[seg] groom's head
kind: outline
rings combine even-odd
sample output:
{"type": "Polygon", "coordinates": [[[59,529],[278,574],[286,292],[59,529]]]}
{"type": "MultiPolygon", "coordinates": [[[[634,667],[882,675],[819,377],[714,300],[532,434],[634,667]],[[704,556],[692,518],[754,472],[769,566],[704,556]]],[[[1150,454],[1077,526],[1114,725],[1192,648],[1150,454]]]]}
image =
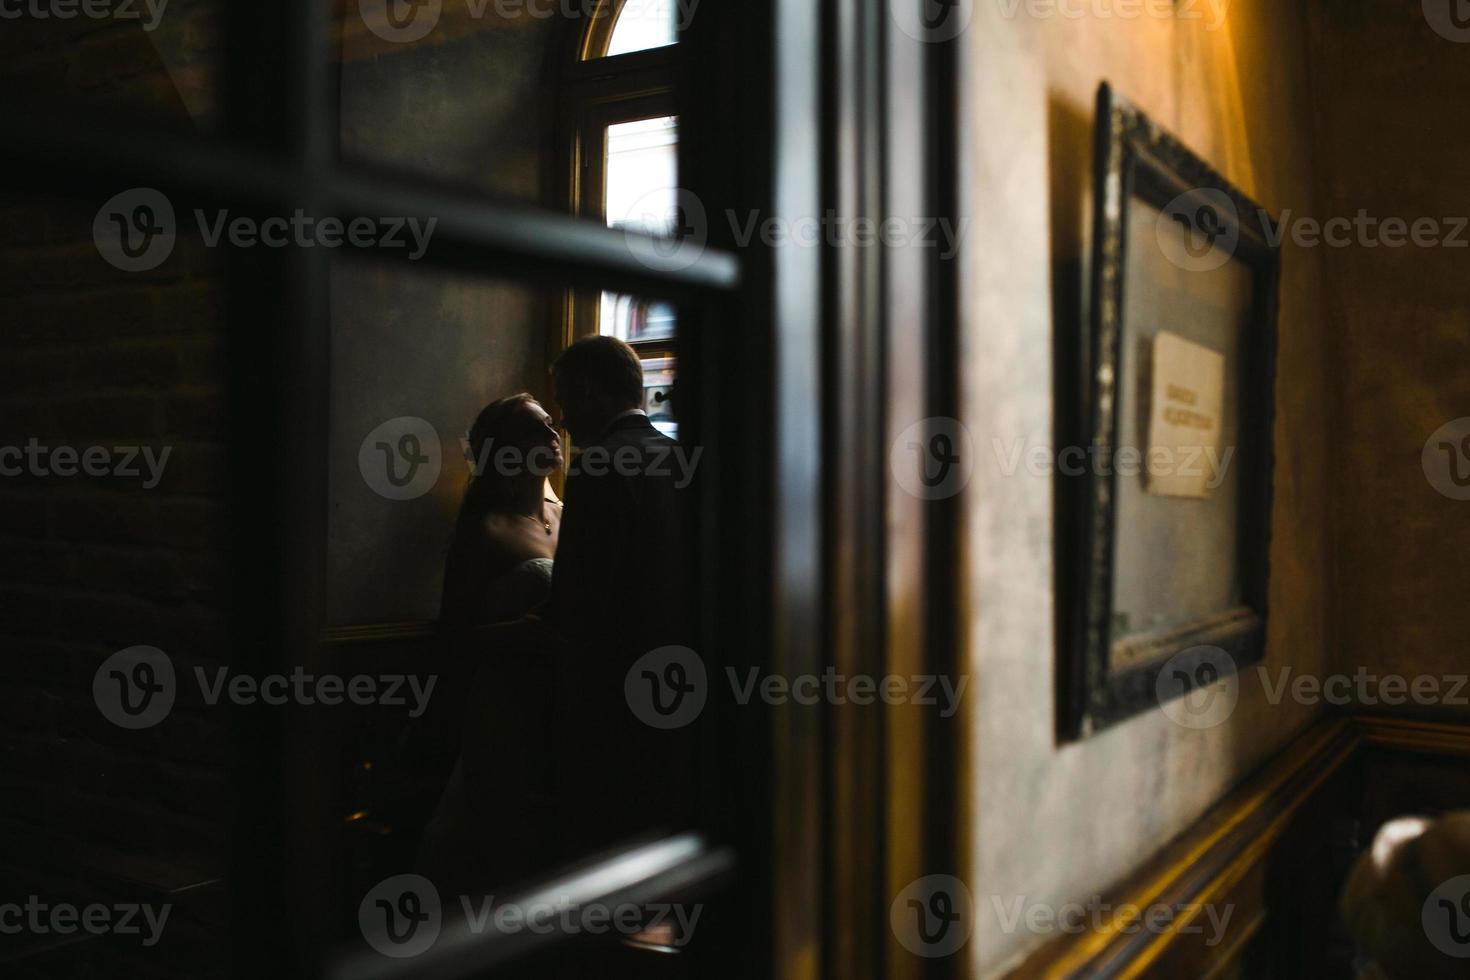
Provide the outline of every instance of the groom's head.
{"type": "Polygon", "coordinates": [[[585,446],[597,438],[618,415],[631,409],[641,408],[643,401],[643,374],[641,364],[634,350],[625,342],[609,335],[582,339],[568,347],[552,366],[552,378],[555,397],[561,410],[562,422],[578,445],[585,446]]]}

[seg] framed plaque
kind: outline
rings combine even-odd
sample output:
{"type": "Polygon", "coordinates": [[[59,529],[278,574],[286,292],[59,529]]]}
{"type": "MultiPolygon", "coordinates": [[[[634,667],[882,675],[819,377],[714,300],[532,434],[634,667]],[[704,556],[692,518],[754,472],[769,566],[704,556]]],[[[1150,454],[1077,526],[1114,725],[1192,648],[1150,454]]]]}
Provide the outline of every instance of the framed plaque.
{"type": "Polygon", "coordinates": [[[1063,444],[1086,448],[1087,466],[1060,470],[1061,543],[1062,735],[1078,738],[1212,684],[1263,656],[1267,603],[1272,487],[1275,341],[1280,260],[1271,216],[1182,143],[1103,84],[1098,101],[1091,302],[1072,382],[1081,388],[1073,413],[1058,422],[1063,444]]]}

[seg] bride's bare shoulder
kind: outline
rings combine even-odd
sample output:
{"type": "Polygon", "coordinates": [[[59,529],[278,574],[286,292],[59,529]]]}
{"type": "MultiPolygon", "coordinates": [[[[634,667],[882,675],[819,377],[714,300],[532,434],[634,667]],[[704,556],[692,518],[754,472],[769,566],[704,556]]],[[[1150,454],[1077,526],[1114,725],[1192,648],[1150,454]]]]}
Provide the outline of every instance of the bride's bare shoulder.
{"type": "Polygon", "coordinates": [[[492,556],[492,560],[514,563],[540,557],[550,557],[554,546],[554,539],[541,533],[541,527],[524,516],[506,512],[487,513],[481,520],[479,527],[482,547],[492,556]]]}
{"type": "Polygon", "coordinates": [[[480,536],[487,545],[507,545],[515,538],[519,529],[516,525],[515,516],[504,512],[489,512],[482,517],[479,523],[480,536]]]}

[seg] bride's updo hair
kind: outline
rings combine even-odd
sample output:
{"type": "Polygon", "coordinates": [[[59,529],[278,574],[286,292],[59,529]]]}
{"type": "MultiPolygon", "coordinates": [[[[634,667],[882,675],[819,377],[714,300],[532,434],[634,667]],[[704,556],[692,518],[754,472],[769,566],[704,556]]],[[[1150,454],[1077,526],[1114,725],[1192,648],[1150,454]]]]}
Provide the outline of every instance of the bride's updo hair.
{"type": "Polygon", "coordinates": [[[517,413],[525,406],[540,404],[530,393],[522,392],[492,402],[483,408],[469,430],[468,441],[472,464],[476,469],[466,493],[465,506],[486,507],[505,502],[511,495],[512,482],[511,475],[497,472],[493,464],[494,447],[513,443],[514,424],[517,413]]]}

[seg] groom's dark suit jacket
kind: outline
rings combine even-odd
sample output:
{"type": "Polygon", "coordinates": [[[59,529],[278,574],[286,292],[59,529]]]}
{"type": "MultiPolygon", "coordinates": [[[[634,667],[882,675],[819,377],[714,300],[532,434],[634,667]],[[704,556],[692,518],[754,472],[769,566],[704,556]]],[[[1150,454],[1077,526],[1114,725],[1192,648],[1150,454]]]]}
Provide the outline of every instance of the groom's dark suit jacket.
{"type": "Polygon", "coordinates": [[[617,420],[600,439],[573,459],[565,489],[565,504],[546,618],[563,639],[557,670],[558,789],[564,857],[576,857],[653,827],[672,829],[685,821],[692,778],[692,730],[658,731],[643,724],[631,711],[624,694],[624,680],[637,658],[662,646],[692,642],[686,616],[692,570],[688,556],[690,489],[675,485],[688,477],[675,454],[678,444],[661,433],[641,414],[617,420]]]}

